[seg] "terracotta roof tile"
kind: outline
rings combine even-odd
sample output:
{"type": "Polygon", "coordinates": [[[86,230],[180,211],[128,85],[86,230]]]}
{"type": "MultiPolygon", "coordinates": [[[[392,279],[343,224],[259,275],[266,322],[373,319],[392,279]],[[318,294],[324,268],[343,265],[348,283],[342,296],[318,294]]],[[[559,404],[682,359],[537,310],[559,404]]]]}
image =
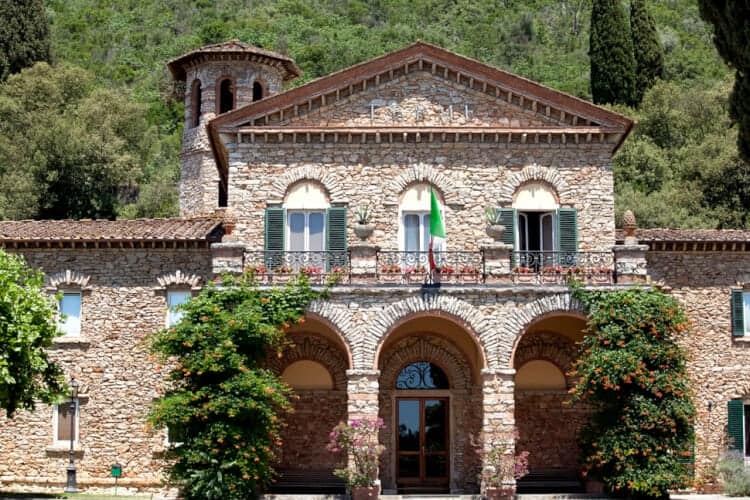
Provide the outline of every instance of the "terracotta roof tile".
{"type": "MultiPolygon", "coordinates": [[[[639,242],[648,242],[657,241],[670,242],[674,241],[687,242],[750,242],[750,230],[727,230],[705,229],[677,229],[656,228],[652,229],[636,229],[636,236],[639,242]]],[[[624,238],[622,230],[617,230],[616,239],[621,242],[624,238]]]]}
{"type": "Polygon", "coordinates": [[[236,40],[230,40],[225,42],[204,46],[186,53],[169,61],[167,65],[175,80],[182,81],[186,78],[184,66],[194,59],[203,56],[211,56],[218,57],[217,54],[236,54],[250,56],[255,56],[269,60],[276,61],[282,65],[287,73],[284,78],[285,81],[291,80],[301,75],[301,70],[295,63],[293,59],[285,55],[279,53],[264,49],[236,40]]]}
{"type": "Polygon", "coordinates": [[[166,218],[162,219],[104,220],[36,220],[0,221],[0,242],[79,241],[212,241],[220,239],[222,219],[217,218],[166,218]]]}

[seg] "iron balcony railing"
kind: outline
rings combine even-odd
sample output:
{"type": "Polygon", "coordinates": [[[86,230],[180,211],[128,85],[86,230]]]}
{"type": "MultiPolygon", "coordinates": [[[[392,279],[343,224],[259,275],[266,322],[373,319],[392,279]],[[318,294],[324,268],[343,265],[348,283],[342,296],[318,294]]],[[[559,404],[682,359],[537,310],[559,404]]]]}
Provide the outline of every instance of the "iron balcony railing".
{"type": "Polygon", "coordinates": [[[308,252],[292,251],[253,251],[245,254],[245,269],[255,275],[262,284],[285,283],[298,274],[305,274],[315,283],[324,283],[333,274],[341,284],[364,285],[395,284],[409,285],[452,284],[512,284],[564,284],[574,279],[589,283],[615,283],[614,258],[612,252],[568,252],[522,251],[510,252],[506,260],[498,260],[482,251],[452,251],[436,253],[434,258],[440,269],[440,273],[430,272],[429,252],[418,252],[379,250],[369,256],[352,256],[351,252],[315,251],[308,252]]]}

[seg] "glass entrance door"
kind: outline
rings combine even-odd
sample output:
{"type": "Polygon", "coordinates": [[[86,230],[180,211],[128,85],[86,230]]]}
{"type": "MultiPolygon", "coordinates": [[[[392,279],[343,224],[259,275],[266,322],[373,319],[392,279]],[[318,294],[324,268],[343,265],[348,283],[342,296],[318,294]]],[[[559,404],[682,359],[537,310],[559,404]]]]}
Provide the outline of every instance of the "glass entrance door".
{"type": "Polygon", "coordinates": [[[447,488],[449,475],[448,434],[448,398],[398,398],[397,403],[398,437],[397,442],[397,481],[399,489],[412,491],[421,490],[432,491],[447,488]]]}

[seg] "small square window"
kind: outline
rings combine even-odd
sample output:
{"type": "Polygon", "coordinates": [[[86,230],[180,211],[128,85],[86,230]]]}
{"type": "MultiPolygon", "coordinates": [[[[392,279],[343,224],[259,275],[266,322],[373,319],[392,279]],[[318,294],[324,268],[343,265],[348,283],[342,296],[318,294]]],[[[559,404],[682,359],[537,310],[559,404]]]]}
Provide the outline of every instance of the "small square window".
{"type": "Polygon", "coordinates": [[[55,444],[69,444],[72,436],[75,443],[78,439],[78,418],[79,414],[78,410],[79,406],[78,401],[75,401],[75,410],[72,406],[71,402],[67,401],[54,406],[54,440],[55,444]]]}
{"type": "Polygon", "coordinates": [[[184,443],[185,439],[185,429],[181,427],[166,427],[165,445],[171,447],[179,447],[184,443]]]}
{"type": "Polygon", "coordinates": [[[178,307],[193,298],[191,292],[187,290],[171,290],[167,292],[167,303],[168,307],[167,322],[167,326],[170,327],[180,322],[183,317],[185,312],[178,307]]]}
{"type": "Polygon", "coordinates": [[[58,325],[61,331],[66,335],[79,335],[81,331],[81,292],[64,292],[59,301],[59,314],[58,325]]]}

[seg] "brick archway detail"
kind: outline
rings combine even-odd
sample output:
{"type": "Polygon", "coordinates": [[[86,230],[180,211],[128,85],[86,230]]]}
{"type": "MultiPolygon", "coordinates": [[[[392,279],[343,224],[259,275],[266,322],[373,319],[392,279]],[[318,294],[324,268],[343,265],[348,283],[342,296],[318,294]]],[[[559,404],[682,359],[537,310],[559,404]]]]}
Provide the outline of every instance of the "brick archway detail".
{"type": "Polygon", "coordinates": [[[506,205],[512,203],[514,193],[525,183],[533,181],[542,181],[552,186],[556,192],[561,203],[569,199],[569,189],[566,182],[555,169],[540,166],[533,164],[523,168],[520,172],[515,173],[511,175],[504,181],[500,191],[500,203],[506,205]]]}
{"type": "Polygon", "coordinates": [[[351,313],[346,307],[334,304],[328,301],[322,300],[315,300],[309,304],[306,310],[306,316],[320,321],[327,325],[340,341],[344,350],[348,362],[347,369],[354,369],[358,368],[356,361],[356,352],[354,347],[357,347],[356,338],[358,337],[351,313]]]}
{"type": "Polygon", "coordinates": [[[348,203],[343,189],[333,175],[326,171],[323,167],[310,165],[293,168],[287,170],[273,181],[269,195],[269,199],[281,202],[290,186],[300,181],[307,180],[316,181],[323,185],[328,195],[331,204],[344,204],[348,203]]]}
{"type": "Polygon", "coordinates": [[[388,348],[387,361],[380,360],[379,367],[381,371],[380,382],[382,390],[395,390],[396,380],[401,370],[410,363],[421,361],[433,362],[445,372],[448,378],[450,389],[466,389],[472,384],[471,371],[464,354],[455,346],[449,342],[436,336],[424,335],[415,335],[400,340],[388,348]]]}
{"type": "Polygon", "coordinates": [[[57,288],[63,286],[71,286],[83,289],[89,284],[91,277],[90,275],[85,275],[76,271],[72,271],[68,269],[51,275],[48,278],[47,286],[51,288],[57,288]]]}
{"type": "Polygon", "coordinates": [[[294,346],[285,350],[282,358],[275,357],[270,360],[269,367],[276,373],[280,375],[285,369],[295,362],[306,360],[318,362],[326,368],[332,377],[334,390],[346,390],[347,384],[346,372],[348,365],[345,354],[328,340],[313,334],[300,333],[291,335],[294,346]]]}
{"type": "Polygon", "coordinates": [[[443,199],[446,204],[454,204],[459,202],[453,181],[437,169],[430,165],[423,163],[419,163],[406,169],[399,175],[391,181],[388,190],[392,197],[390,201],[391,205],[398,205],[399,201],[398,198],[404,191],[409,186],[415,183],[429,183],[438,189],[442,195],[443,199]]]}
{"type": "Polygon", "coordinates": [[[517,370],[527,362],[535,360],[542,360],[550,362],[557,366],[565,376],[567,385],[571,386],[572,379],[567,375],[577,357],[577,349],[573,342],[565,336],[549,332],[540,332],[529,335],[524,335],[520,341],[513,360],[514,368],[517,370]]]}
{"type": "Polygon", "coordinates": [[[460,325],[474,341],[485,364],[491,364],[489,360],[493,358],[490,354],[494,351],[496,343],[495,334],[490,328],[487,320],[482,313],[468,302],[449,296],[427,294],[410,297],[392,304],[380,312],[371,322],[368,330],[359,331],[356,337],[352,337],[352,344],[360,348],[354,352],[354,359],[355,367],[363,369],[373,369],[376,365],[376,358],[387,336],[393,329],[413,315],[433,313],[437,317],[443,317],[460,325]]]}
{"type": "Polygon", "coordinates": [[[568,314],[573,313],[582,317],[585,312],[581,303],[577,300],[573,299],[570,293],[559,294],[546,296],[538,299],[514,310],[512,314],[506,315],[504,321],[499,328],[498,365],[504,367],[513,368],[513,357],[519,343],[527,329],[532,323],[547,315],[555,313],[568,314]]]}

